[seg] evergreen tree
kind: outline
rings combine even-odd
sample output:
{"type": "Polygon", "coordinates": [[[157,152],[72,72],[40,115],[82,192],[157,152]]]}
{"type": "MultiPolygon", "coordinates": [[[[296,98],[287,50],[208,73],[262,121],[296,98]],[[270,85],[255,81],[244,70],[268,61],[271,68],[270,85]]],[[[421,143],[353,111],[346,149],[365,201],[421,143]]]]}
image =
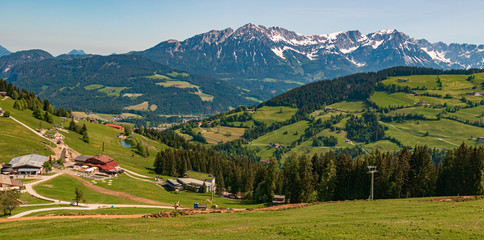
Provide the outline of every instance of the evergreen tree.
{"type": "Polygon", "coordinates": [[[84,142],[89,143],[89,136],[87,131],[86,131],[82,134],[82,136],[83,134],[82,139],[84,142]]]}
{"type": "Polygon", "coordinates": [[[427,146],[415,146],[413,154],[410,163],[409,179],[410,195],[412,197],[420,197],[429,196],[435,193],[436,174],[436,168],[432,161],[429,151],[427,146]]]}

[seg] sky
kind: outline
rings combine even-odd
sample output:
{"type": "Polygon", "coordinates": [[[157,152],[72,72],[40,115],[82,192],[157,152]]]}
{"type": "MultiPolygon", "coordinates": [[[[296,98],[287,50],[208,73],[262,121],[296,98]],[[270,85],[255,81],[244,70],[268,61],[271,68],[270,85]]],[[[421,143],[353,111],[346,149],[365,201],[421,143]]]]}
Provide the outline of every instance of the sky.
{"type": "Polygon", "coordinates": [[[360,30],[364,35],[383,29],[396,29],[418,39],[424,38],[432,42],[484,44],[484,0],[370,0],[362,1],[334,0],[330,1],[302,0],[293,1],[285,0],[220,0],[160,0],[156,1],[146,0],[127,1],[123,0],[68,0],[0,0],[0,44],[12,52],[31,49],[44,49],[55,56],[68,52],[73,49],[81,49],[88,53],[107,55],[115,53],[144,50],[169,39],[183,40],[192,36],[212,30],[221,30],[229,27],[236,29],[248,23],[263,25],[267,27],[278,26],[304,35],[321,34],[352,30],[360,30]]]}

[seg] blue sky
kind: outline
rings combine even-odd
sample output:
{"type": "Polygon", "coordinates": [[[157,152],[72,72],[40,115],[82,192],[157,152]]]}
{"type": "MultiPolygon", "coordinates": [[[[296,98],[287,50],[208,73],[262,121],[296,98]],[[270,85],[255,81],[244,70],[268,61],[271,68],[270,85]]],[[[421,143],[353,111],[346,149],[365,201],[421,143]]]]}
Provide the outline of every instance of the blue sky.
{"type": "Polygon", "coordinates": [[[55,55],[65,53],[73,49],[82,49],[89,53],[103,54],[120,53],[147,49],[162,41],[170,39],[183,40],[194,35],[215,29],[237,28],[247,23],[251,23],[267,26],[280,26],[301,34],[323,34],[341,31],[358,30],[365,34],[384,29],[396,29],[416,38],[424,38],[432,42],[441,41],[448,43],[463,43],[484,44],[484,0],[463,0],[459,1],[441,0],[382,0],[360,1],[334,0],[330,1],[300,0],[296,1],[282,0],[277,1],[229,0],[220,1],[210,0],[171,0],[105,1],[84,0],[80,1],[54,0],[37,1],[23,0],[0,0],[0,44],[11,51],[30,49],[43,49],[55,55]]]}

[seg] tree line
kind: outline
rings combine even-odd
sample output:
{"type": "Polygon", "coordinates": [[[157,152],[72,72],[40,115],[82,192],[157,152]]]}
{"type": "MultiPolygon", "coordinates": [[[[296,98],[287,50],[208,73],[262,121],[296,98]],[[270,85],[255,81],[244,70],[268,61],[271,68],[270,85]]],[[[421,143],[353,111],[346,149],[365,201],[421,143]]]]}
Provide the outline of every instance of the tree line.
{"type": "Polygon", "coordinates": [[[353,158],[348,154],[331,153],[309,156],[305,155],[299,156],[291,155],[281,167],[275,159],[271,159],[266,165],[247,160],[247,158],[230,158],[212,149],[208,149],[199,145],[194,146],[190,149],[167,149],[159,152],[154,163],[155,172],[166,175],[175,176],[181,176],[188,170],[192,170],[211,173],[216,177],[217,190],[219,194],[225,189],[230,192],[243,192],[245,197],[261,202],[270,202],[274,194],[284,194],[292,203],[322,201],[364,199],[369,197],[370,179],[368,172],[368,166],[372,165],[377,167],[378,172],[375,176],[375,198],[395,198],[420,197],[442,195],[475,195],[484,193],[484,147],[470,147],[463,143],[460,147],[446,152],[442,160],[434,151],[425,146],[416,146],[411,150],[405,147],[400,152],[381,152],[376,150],[370,154],[353,158]]]}

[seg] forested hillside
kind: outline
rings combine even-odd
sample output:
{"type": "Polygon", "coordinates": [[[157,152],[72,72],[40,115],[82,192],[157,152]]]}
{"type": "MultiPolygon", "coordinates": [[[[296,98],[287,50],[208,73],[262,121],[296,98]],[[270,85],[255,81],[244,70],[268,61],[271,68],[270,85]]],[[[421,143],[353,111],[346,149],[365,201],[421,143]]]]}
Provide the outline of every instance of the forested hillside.
{"type": "Polygon", "coordinates": [[[455,148],[463,142],[470,145],[482,145],[480,138],[484,133],[482,117],[484,98],[480,95],[483,90],[484,74],[479,70],[451,70],[447,71],[425,68],[397,67],[373,73],[361,73],[326,81],[314,82],[275,97],[253,108],[243,107],[205,119],[200,126],[193,122],[176,127],[175,130],[190,140],[215,145],[214,148],[230,156],[240,156],[244,155],[253,160],[267,160],[273,157],[282,163],[293,153],[300,154],[308,154],[334,152],[338,153],[345,152],[355,156],[377,149],[384,150],[398,150],[405,146],[411,149],[418,143],[442,150],[455,148]]]}
{"type": "MultiPolygon", "coordinates": [[[[159,115],[206,115],[226,111],[230,108],[253,103],[242,96],[243,92],[229,83],[209,77],[198,76],[176,71],[139,55],[114,55],[112,56],[93,56],[63,60],[64,58],[52,58],[41,61],[19,64],[8,71],[8,81],[16,85],[37,93],[41,98],[50,98],[52,105],[68,107],[76,111],[81,111],[119,114],[123,112],[130,112],[147,117],[159,115]]],[[[3,57],[9,57],[15,54],[3,57]]]]}

